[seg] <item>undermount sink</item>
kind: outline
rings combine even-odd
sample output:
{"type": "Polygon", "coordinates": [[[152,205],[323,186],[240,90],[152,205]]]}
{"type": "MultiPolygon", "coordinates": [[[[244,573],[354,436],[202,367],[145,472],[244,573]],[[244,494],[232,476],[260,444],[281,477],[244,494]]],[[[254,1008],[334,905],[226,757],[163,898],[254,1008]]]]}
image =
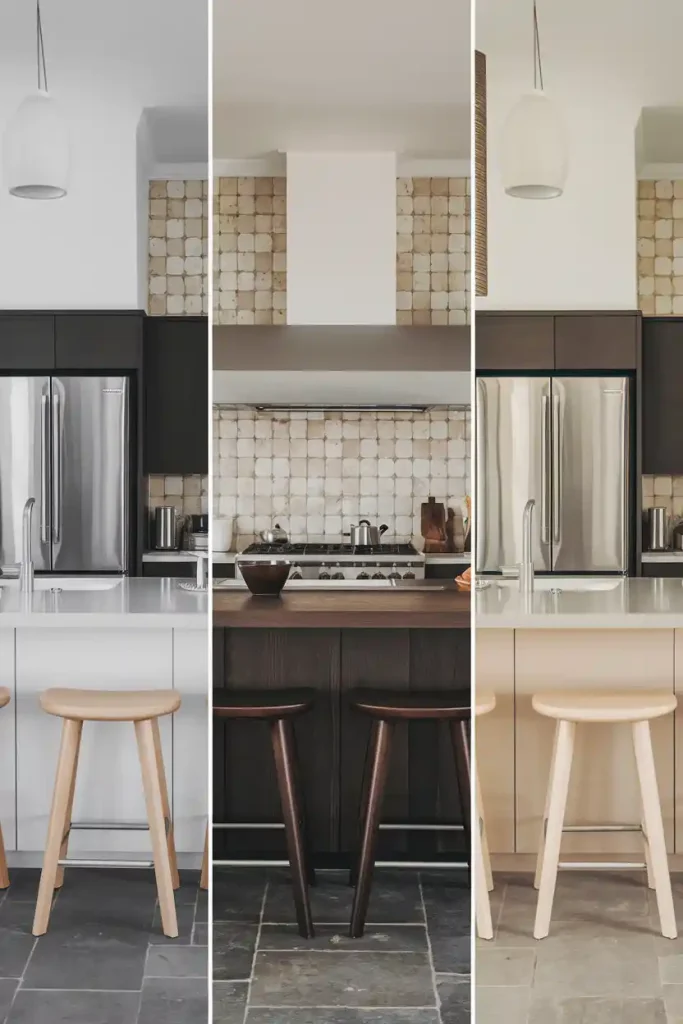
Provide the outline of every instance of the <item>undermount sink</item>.
{"type": "MultiPolygon", "coordinates": [[[[120,584],[121,578],[58,577],[57,577],[34,577],[34,591],[50,591],[54,590],[71,591],[103,591],[112,589],[120,584]]],[[[10,588],[14,590],[20,589],[19,579],[10,579],[0,578],[0,588],[10,588]]]]}
{"type": "MultiPolygon", "coordinates": [[[[538,592],[549,592],[553,591],[574,592],[609,591],[617,589],[622,581],[621,578],[592,578],[570,577],[541,577],[537,576],[534,580],[534,590],[538,592]]],[[[513,579],[497,579],[496,584],[500,589],[519,589],[519,580],[513,579]]]]}

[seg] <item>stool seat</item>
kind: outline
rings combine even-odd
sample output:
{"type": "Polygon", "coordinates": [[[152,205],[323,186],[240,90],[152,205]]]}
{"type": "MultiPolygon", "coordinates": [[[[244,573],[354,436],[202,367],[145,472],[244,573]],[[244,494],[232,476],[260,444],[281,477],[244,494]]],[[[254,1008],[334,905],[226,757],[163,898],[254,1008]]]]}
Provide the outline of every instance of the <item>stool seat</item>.
{"type": "Polygon", "coordinates": [[[602,692],[586,690],[567,690],[533,695],[532,706],[538,713],[554,719],[574,722],[611,723],[644,721],[667,715],[674,711],[677,705],[677,698],[673,693],[665,691],[610,691],[602,692]]]}
{"type": "Polygon", "coordinates": [[[87,721],[136,722],[151,719],[173,713],[181,706],[181,696],[176,690],[155,690],[121,691],[95,690],[68,688],[51,688],[41,694],[40,701],[42,709],[49,714],[71,720],[87,721]]]}
{"type": "Polygon", "coordinates": [[[384,720],[392,719],[411,720],[458,720],[470,718],[471,696],[469,690],[453,691],[414,692],[359,688],[350,691],[348,698],[354,708],[377,719],[384,720]]]}
{"type": "Polygon", "coordinates": [[[311,709],[316,699],[316,690],[304,688],[249,690],[237,691],[219,687],[213,691],[213,711],[215,716],[236,719],[248,718],[265,719],[280,719],[305,713],[311,709]]]}
{"type": "Polygon", "coordinates": [[[496,703],[496,697],[494,693],[489,691],[481,691],[477,690],[476,692],[474,712],[475,716],[478,716],[489,713],[495,709],[496,703]]]}

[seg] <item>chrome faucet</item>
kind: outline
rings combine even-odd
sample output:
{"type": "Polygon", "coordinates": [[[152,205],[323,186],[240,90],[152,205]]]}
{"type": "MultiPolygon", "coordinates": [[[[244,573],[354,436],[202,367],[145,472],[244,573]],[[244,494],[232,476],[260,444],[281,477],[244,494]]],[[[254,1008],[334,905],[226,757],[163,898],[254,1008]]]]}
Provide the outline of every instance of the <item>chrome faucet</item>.
{"type": "Polygon", "coordinates": [[[529,594],[534,590],[533,539],[533,512],[535,504],[535,499],[531,498],[526,503],[523,514],[522,562],[519,567],[519,578],[520,592],[529,594]]]}
{"type": "Polygon", "coordinates": [[[30,496],[25,503],[22,516],[22,561],[17,565],[0,567],[0,576],[10,579],[19,579],[21,591],[32,592],[34,588],[34,569],[32,557],[32,515],[35,498],[30,496]]]}

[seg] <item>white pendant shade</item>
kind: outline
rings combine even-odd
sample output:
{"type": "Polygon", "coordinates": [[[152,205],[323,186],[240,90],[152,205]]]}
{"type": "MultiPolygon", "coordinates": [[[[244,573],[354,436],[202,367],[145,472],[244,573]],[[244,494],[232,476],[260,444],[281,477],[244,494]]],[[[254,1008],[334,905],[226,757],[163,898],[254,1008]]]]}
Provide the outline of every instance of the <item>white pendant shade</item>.
{"type": "Polygon", "coordinates": [[[69,169],[69,145],[66,127],[60,115],[58,107],[48,93],[42,89],[23,100],[8,125],[3,138],[3,157],[5,185],[13,196],[30,199],[52,199],[64,197],[67,193],[69,169]]]}
{"type": "Polygon", "coordinates": [[[512,196],[530,199],[549,199],[562,195],[567,175],[568,155],[565,129],[562,117],[555,104],[540,90],[535,90],[520,99],[510,112],[503,127],[501,168],[505,192],[512,196]]]}

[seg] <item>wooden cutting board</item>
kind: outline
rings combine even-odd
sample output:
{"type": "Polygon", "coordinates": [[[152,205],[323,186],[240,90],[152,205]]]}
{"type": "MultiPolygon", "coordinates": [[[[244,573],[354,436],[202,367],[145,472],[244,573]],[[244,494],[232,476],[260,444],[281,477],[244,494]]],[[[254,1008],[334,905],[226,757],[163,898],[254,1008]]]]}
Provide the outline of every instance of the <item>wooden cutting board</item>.
{"type": "Polygon", "coordinates": [[[424,539],[424,553],[438,553],[447,551],[446,517],[445,505],[440,502],[436,502],[435,498],[430,496],[427,501],[421,504],[421,533],[424,539]]]}

